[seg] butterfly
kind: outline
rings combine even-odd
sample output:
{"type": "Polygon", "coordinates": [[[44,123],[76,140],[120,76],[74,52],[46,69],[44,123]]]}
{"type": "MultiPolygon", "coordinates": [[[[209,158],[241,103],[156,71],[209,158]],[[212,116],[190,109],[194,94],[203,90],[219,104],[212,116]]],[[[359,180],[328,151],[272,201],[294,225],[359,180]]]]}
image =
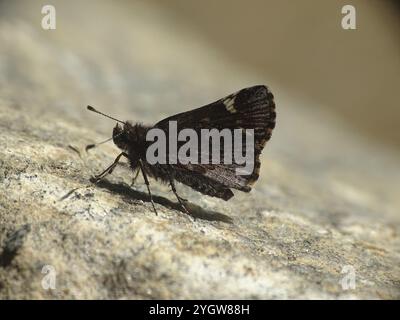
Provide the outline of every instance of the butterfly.
{"type": "MultiPolygon", "coordinates": [[[[91,111],[95,112],[118,122],[113,130],[112,138],[102,142],[112,140],[121,151],[113,163],[101,173],[95,177],[97,182],[112,173],[122,157],[127,158],[130,166],[136,177],[141,171],[147,188],[154,211],[157,214],[151,191],[148,176],[161,182],[169,184],[182,208],[187,212],[186,200],[178,195],[175,183],[177,181],[205,195],[222,199],[228,200],[234,196],[232,189],[248,192],[259,177],[260,165],[260,155],[266,143],[270,138],[275,125],[276,115],[275,109],[274,96],[265,85],[257,85],[240,90],[205,106],[168,117],[151,126],[119,120],[103,113],[90,106],[86,107],[91,111]],[[242,142],[238,147],[236,143],[229,144],[230,148],[216,140],[209,139],[206,150],[202,149],[193,155],[196,161],[189,162],[180,160],[175,151],[181,148],[188,142],[177,138],[176,133],[172,134],[176,141],[175,148],[171,140],[171,123],[175,126],[176,132],[183,132],[189,130],[201,136],[206,129],[228,133],[238,132],[242,142]],[[162,159],[169,159],[165,163],[149,161],[148,151],[152,143],[148,138],[150,132],[156,129],[165,133],[169,137],[163,152],[162,159]],[[243,163],[237,162],[236,154],[249,151],[247,140],[243,143],[249,132],[252,137],[251,153],[253,163],[249,172],[238,174],[238,169],[243,168],[243,163]],[[212,161],[216,151],[219,155],[219,162],[212,161]],[[213,143],[217,143],[217,150],[213,149],[213,143]],[[224,161],[230,156],[230,161],[224,161]]],[[[87,150],[99,144],[92,144],[87,146],[87,150]]],[[[199,146],[200,142],[196,141],[193,146],[199,146]]],[[[237,137],[234,133],[230,137],[237,137]]]]}

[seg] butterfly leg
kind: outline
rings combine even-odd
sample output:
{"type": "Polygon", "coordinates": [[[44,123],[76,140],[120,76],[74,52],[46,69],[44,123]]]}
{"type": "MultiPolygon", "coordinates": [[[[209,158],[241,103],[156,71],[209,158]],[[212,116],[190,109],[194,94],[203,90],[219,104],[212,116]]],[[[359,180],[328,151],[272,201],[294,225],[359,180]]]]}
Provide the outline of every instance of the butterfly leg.
{"type": "Polygon", "coordinates": [[[95,181],[96,183],[103,179],[106,175],[111,174],[117,165],[120,160],[121,157],[123,156],[128,157],[128,155],[127,154],[123,152],[124,153],[119,154],[111,165],[100,174],[95,176],[96,181],[95,181]]]}
{"type": "Polygon", "coordinates": [[[132,180],[131,185],[131,187],[134,185],[139,174],[140,170],[138,169],[135,174],[135,175],[132,180]]]}
{"type": "Polygon", "coordinates": [[[152,204],[155,214],[158,215],[157,211],[155,207],[155,205],[153,201],[152,194],[150,189],[150,185],[142,163],[140,159],[139,162],[139,163],[141,171],[145,181],[145,183],[147,187],[150,198],[150,200],[152,204]]]}
{"type": "Polygon", "coordinates": [[[190,214],[183,201],[187,201],[187,200],[180,197],[177,193],[175,185],[174,180],[171,176],[170,178],[170,185],[173,192],[178,200],[179,203],[183,209],[185,213],[190,214]]]}

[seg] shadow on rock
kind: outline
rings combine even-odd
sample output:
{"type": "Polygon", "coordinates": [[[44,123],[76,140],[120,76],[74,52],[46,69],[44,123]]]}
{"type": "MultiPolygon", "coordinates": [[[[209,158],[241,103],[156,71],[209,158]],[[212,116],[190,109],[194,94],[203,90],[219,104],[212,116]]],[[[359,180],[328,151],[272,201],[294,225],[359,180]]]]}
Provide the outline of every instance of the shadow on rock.
{"type": "MultiPolygon", "coordinates": [[[[143,192],[132,189],[129,185],[121,183],[117,184],[112,183],[107,180],[103,180],[95,184],[99,187],[106,189],[110,191],[118,194],[124,197],[128,201],[137,200],[141,200],[146,202],[150,202],[150,198],[148,194],[143,192]]],[[[233,223],[232,218],[224,214],[214,211],[206,210],[199,206],[188,201],[185,204],[190,214],[193,218],[197,218],[205,220],[214,221],[220,221],[228,223],[233,223]]],[[[182,208],[179,203],[173,202],[166,198],[161,196],[153,195],[153,200],[154,202],[171,209],[180,211],[186,213],[182,208]]],[[[91,182],[95,182],[92,179],[91,182]]],[[[69,193],[70,195],[72,191],[69,193]]]]}

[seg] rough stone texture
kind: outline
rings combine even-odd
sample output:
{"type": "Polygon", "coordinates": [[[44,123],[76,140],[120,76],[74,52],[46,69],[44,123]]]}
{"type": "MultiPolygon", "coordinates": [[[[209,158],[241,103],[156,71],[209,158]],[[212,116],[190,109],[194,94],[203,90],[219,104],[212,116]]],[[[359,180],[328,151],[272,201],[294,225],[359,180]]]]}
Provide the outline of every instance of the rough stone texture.
{"type": "Polygon", "coordinates": [[[79,14],[57,2],[58,22],[57,31],[43,31],[40,27],[40,4],[32,1],[27,11],[22,2],[3,8],[0,26],[0,215],[0,298],[192,298],[246,298],[255,299],[278,298],[374,298],[400,298],[400,196],[399,156],[390,150],[374,145],[342,125],[330,114],[312,112],[306,107],[310,102],[297,99],[264,77],[249,73],[232,64],[195,35],[187,34],[155,8],[135,4],[132,11],[112,9],[106,3],[86,4],[79,14]],[[131,175],[125,166],[121,166],[102,184],[95,186],[88,180],[115,159],[118,151],[111,143],[86,153],[83,146],[109,137],[114,123],[86,111],[84,107],[89,103],[118,117],[152,123],[170,114],[202,105],[247,85],[267,82],[275,93],[278,113],[277,128],[263,155],[261,177],[250,194],[237,193],[229,203],[203,196],[179,184],[179,192],[192,203],[194,219],[180,211],[168,187],[151,181],[159,216],[154,216],[142,178],[131,188],[131,175]],[[341,283],[344,266],[353,266],[356,276],[355,289],[343,290],[341,283]],[[47,265],[55,269],[56,290],[44,290],[42,268],[47,265]],[[95,24],[103,14],[102,24],[95,24]]]}

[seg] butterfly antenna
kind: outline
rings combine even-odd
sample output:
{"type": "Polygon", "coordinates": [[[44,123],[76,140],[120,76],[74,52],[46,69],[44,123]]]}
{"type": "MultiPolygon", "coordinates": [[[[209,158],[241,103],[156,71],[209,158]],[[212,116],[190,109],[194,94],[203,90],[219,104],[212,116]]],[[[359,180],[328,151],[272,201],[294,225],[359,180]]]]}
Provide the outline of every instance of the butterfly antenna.
{"type": "Polygon", "coordinates": [[[101,112],[92,107],[93,106],[88,105],[87,108],[88,110],[104,116],[115,121],[119,122],[123,124],[125,124],[125,122],[117,119],[101,112]]]}
{"type": "Polygon", "coordinates": [[[112,140],[115,137],[110,137],[112,138],[109,138],[103,141],[98,143],[92,144],[87,145],[85,149],[87,151],[100,145],[108,142],[112,140]]]}
{"type": "Polygon", "coordinates": [[[87,145],[85,149],[86,151],[87,153],[87,151],[100,145],[106,143],[123,134],[125,132],[122,132],[118,134],[101,142],[93,144],[91,144],[87,145]]]}

